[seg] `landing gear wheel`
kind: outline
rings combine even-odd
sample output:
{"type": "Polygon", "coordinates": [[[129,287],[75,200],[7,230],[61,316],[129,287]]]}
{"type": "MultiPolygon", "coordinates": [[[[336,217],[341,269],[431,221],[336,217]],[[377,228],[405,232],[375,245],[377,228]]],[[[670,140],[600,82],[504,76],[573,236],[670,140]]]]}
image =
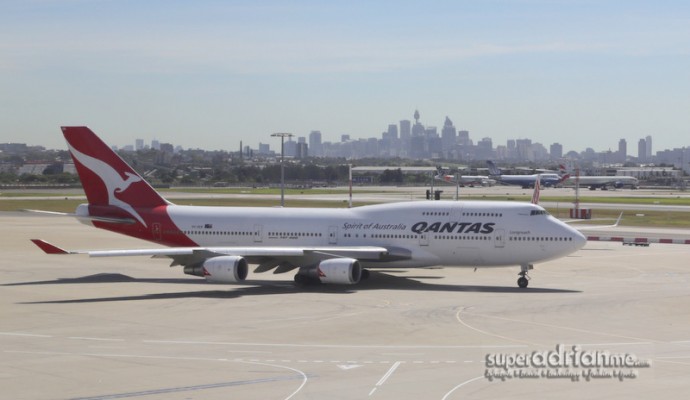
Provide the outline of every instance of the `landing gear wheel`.
{"type": "Polygon", "coordinates": [[[294,277],[294,282],[300,285],[305,285],[309,283],[309,279],[305,276],[301,274],[296,274],[294,277]]]}
{"type": "Polygon", "coordinates": [[[363,269],[361,275],[361,280],[365,280],[369,279],[370,275],[370,271],[366,269],[363,269]]]}
{"type": "Polygon", "coordinates": [[[520,277],[517,281],[518,286],[521,288],[527,288],[529,280],[528,273],[529,270],[533,269],[533,265],[531,264],[524,264],[522,265],[521,266],[521,270],[518,274],[520,277]]]}
{"type": "Polygon", "coordinates": [[[303,274],[298,273],[294,276],[294,280],[297,285],[305,287],[307,286],[320,285],[321,283],[319,279],[317,278],[313,278],[303,274]]]}

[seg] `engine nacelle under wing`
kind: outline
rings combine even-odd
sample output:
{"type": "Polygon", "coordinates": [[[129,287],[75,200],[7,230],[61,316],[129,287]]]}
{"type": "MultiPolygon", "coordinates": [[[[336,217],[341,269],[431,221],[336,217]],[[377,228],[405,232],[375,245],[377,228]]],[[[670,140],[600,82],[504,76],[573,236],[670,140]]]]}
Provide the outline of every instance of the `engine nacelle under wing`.
{"type": "Polygon", "coordinates": [[[244,281],[248,273],[248,263],[243,257],[237,256],[219,256],[205,260],[202,264],[194,266],[187,266],[183,269],[185,274],[204,277],[208,282],[217,283],[234,283],[244,281]]]}
{"type": "Polygon", "coordinates": [[[322,261],[316,268],[317,277],[321,283],[342,284],[355,284],[359,282],[362,276],[362,268],[358,260],[350,258],[336,258],[322,261]]]}

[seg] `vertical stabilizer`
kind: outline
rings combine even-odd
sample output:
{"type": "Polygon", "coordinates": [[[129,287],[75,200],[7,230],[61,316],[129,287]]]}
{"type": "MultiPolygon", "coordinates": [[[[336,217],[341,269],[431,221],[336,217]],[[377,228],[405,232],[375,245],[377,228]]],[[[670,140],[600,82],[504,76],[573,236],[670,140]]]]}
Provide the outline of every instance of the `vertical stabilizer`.
{"type": "Polygon", "coordinates": [[[495,176],[499,176],[501,175],[501,171],[497,167],[491,160],[487,160],[487,162],[489,170],[490,175],[495,176]]]}
{"type": "Polygon", "coordinates": [[[538,205],[539,203],[540,194],[541,176],[539,173],[536,177],[534,184],[534,189],[531,201],[532,204],[538,205]]]}
{"type": "Polygon", "coordinates": [[[145,226],[147,225],[137,210],[139,208],[151,208],[169,204],[135,171],[110,148],[87,127],[61,127],[90,206],[111,206],[119,208],[135,218],[145,226]]]}

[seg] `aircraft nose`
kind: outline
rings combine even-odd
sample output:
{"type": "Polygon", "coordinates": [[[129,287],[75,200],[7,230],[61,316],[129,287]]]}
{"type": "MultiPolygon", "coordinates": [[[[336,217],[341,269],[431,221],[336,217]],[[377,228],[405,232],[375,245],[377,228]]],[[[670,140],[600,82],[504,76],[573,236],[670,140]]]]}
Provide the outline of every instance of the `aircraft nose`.
{"type": "Polygon", "coordinates": [[[574,233],[573,242],[575,249],[576,250],[581,249],[586,244],[587,240],[586,236],[584,236],[581,232],[574,229],[573,228],[574,233]]]}

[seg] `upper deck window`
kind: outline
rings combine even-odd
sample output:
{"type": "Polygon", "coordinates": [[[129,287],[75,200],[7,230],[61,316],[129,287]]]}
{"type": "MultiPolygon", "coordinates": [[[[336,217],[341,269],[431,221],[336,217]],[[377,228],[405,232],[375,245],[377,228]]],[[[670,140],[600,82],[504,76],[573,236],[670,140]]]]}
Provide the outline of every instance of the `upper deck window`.
{"type": "Polygon", "coordinates": [[[532,210],[531,209],[530,216],[541,215],[549,215],[549,213],[545,210],[532,210]]]}

